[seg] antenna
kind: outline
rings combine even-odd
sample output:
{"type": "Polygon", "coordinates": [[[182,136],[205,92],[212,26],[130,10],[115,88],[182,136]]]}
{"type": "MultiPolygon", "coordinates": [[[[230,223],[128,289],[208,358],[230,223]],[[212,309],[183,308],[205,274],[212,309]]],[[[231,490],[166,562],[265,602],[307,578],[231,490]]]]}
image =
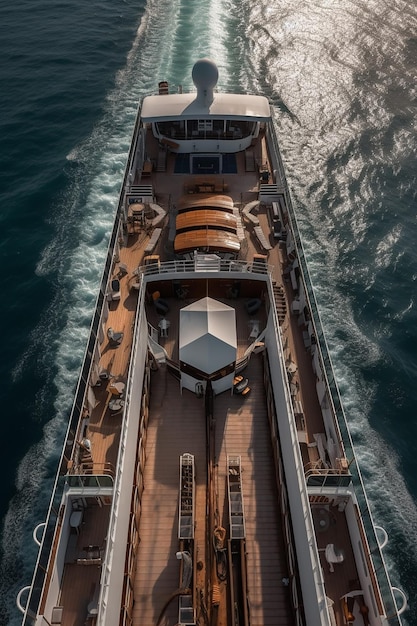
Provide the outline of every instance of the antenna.
{"type": "Polygon", "coordinates": [[[209,59],[205,58],[196,62],[192,70],[192,77],[194,84],[197,89],[197,100],[204,104],[208,105],[211,104],[214,98],[213,90],[217,84],[218,78],[218,69],[215,63],[209,59]]]}

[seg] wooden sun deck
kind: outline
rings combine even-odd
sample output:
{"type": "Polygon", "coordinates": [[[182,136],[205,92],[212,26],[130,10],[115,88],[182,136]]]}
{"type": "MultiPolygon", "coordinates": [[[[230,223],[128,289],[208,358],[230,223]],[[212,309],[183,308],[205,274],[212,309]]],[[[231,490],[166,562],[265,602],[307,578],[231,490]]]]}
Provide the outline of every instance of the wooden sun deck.
{"type": "MultiPolygon", "coordinates": [[[[107,371],[112,381],[126,381],[133,333],[133,326],[137,302],[137,293],[133,287],[136,281],[134,271],[143,260],[151,233],[142,227],[127,237],[125,243],[120,250],[119,261],[127,267],[128,273],[120,278],[121,300],[109,302],[109,315],[105,329],[111,327],[116,332],[124,332],[122,344],[117,347],[112,347],[106,335],[101,350],[100,368],[107,371]]],[[[108,405],[112,397],[106,380],[101,386],[93,388],[98,403],[91,415],[87,435],[92,445],[92,461],[96,471],[108,464],[115,465],[120,431],[120,414],[111,413],[108,405]]],[[[184,181],[191,179],[189,174],[174,174],[175,156],[169,153],[167,160],[167,167],[164,173],[153,172],[151,180],[153,187],[160,205],[168,208],[168,197],[175,204],[184,193],[184,181]]],[[[253,199],[257,191],[258,178],[256,173],[245,173],[244,154],[237,154],[238,174],[221,176],[229,181],[227,195],[232,197],[235,203],[244,200],[245,194],[241,194],[243,175],[247,181],[247,200],[253,199]]],[[[244,246],[245,255],[250,262],[254,255],[262,251],[253,235],[248,230],[247,240],[244,246]]],[[[169,248],[169,228],[165,228],[154,252],[164,259],[169,248]]],[[[244,327],[245,321],[239,333],[239,349],[243,351],[250,344],[248,340],[250,332],[249,326],[244,327]]],[[[173,327],[163,347],[169,349],[171,338],[175,336],[173,327]]],[[[159,318],[151,315],[150,322],[154,321],[156,329],[159,318]]],[[[114,276],[117,276],[119,264],[115,264],[114,276]]],[[[265,232],[268,229],[265,215],[265,232]]],[[[178,302],[178,307],[185,303],[178,302]]],[[[152,137],[150,143],[155,143],[152,137]]]]}
{"type": "Polygon", "coordinates": [[[97,593],[99,589],[101,573],[101,560],[104,553],[110,514],[110,506],[99,505],[95,498],[88,498],[87,506],[83,511],[83,522],[77,530],[73,529],[68,545],[65,558],[65,571],[60,603],[64,608],[64,614],[63,625],[70,624],[74,626],[84,626],[88,618],[89,611],[97,610],[97,593]]]}

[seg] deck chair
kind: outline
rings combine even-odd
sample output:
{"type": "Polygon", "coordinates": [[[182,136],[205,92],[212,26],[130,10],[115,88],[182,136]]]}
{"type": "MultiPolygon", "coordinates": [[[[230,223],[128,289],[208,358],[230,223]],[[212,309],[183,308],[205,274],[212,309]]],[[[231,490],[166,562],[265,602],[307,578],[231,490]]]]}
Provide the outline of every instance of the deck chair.
{"type": "Polygon", "coordinates": [[[164,317],[169,311],[169,306],[167,302],[160,297],[160,291],[156,291],[152,293],[152,298],[155,308],[159,314],[163,315],[164,317]]]}
{"type": "Polygon", "coordinates": [[[334,544],[327,544],[325,551],[325,556],[326,560],[329,565],[330,572],[334,572],[334,568],[333,563],[340,563],[344,561],[344,555],[342,551],[335,548],[334,544]]]}
{"type": "Polygon", "coordinates": [[[113,279],[111,282],[111,290],[110,294],[111,296],[111,300],[120,300],[121,297],[120,282],[118,279],[113,279]]]}
{"type": "Polygon", "coordinates": [[[110,326],[107,331],[107,335],[110,345],[112,345],[116,346],[120,345],[123,339],[124,333],[122,332],[115,332],[110,326]]]}
{"type": "Polygon", "coordinates": [[[51,620],[51,624],[55,625],[56,624],[61,624],[62,622],[63,611],[63,607],[59,606],[55,606],[52,610],[51,620]]]}
{"type": "Polygon", "coordinates": [[[118,275],[117,273],[118,278],[120,278],[124,276],[128,273],[128,269],[126,264],[122,263],[119,263],[118,270],[118,275]]]}
{"type": "Polygon", "coordinates": [[[174,281],[173,284],[174,293],[178,299],[185,299],[188,293],[188,289],[182,287],[181,283],[177,281],[174,281]]]}
{"type": "Polygon", "coordinates": [[[251,320],[249,324],[250,324],[250,332],[249,339],[255,339],[259,336],[260,330],[260,321],[258,320],[251,320]]]}
{"type": "Polygon", "coordinates": [[[253,298],[251,299],[245,303],[245,307],[248,314],[251,315],[257,312],[260,308],[262,304],[261,300],[257,298],[253,298]]]}

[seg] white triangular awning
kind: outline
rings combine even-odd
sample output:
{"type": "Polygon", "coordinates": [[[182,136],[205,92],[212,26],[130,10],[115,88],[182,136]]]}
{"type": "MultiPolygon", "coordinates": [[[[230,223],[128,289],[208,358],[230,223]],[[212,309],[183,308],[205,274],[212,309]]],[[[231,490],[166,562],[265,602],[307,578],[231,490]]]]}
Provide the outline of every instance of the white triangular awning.
{"type": "Polygon", "coordinates": [[[207,374],[211,374],[236,361],[237,345],[235,312],[233,308],[211,298],[206,297],[180,310],[180,336],[179,357],[181,361],[207,374]]]}

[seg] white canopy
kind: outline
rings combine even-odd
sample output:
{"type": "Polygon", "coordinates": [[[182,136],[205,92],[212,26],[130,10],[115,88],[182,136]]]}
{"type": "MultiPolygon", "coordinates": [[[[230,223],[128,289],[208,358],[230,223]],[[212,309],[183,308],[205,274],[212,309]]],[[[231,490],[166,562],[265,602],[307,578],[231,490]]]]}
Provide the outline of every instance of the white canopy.
{"type": "Polygon", "coordinates": [[[235,314],[234,309],[209,297],[206,297],[180,310],[180,336],[179,357],[181,361],[207,374],[211,374],[232,363],[236,360],[237,344],[235,314]]]}
{"type": "Polygon", "coordinates": [[[215,93],[212,102],[208,105],[196,97],[197,93],[185,93],[183,94],[157,95],[145,97],[142,106],[141,116],[144,122],[155,122],[165,120],[174,120],[179,118],[188,119],[196,119],[216,117],[223,119],[242,119],[256,121],[268,121],[271,115],[268,101],[264,96],[236,94],[215,93]]]}

